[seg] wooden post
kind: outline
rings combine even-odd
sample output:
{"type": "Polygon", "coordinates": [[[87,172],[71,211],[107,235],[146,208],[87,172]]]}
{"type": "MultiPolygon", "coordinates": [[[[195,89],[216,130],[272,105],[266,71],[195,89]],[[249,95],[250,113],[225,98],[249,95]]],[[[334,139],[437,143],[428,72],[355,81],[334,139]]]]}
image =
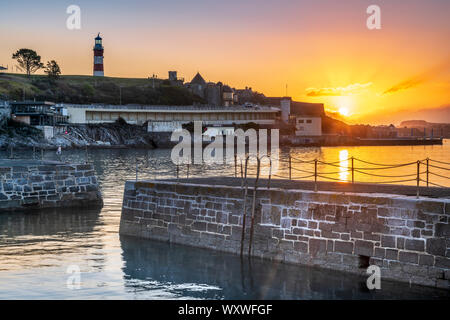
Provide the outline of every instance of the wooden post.
{"type": "Polygon", "coordinates": [[[291,160],[291,156],[289,153],[289,180],[293,179],[292,178],[291,172],[292,172],[291,160]]]}
{"type": "Polygon", "coordinates": [[[417,161],[417,179],[416,177],[417,181],[417,190],[416,197],[419,198],[419,194],[420,180],[420,161],[417,161]]]}
{"type": "Polygon", "coordinates": [[[429,187],[429,158],[427,158],[426,161],[426,186],[429,187]]]}
{"type": "Polygon", "coordinates": [[[315,187],[314,191],[317,192],[317,159],[314,160],[315,170],[314,168],[315,172],[314,170],[315,187]]]}
{"type": "Polygon", "coordinates": [[[179,164],[177,164],[176,167],[176,177],[178,181],[179,178],[179,164]]]}

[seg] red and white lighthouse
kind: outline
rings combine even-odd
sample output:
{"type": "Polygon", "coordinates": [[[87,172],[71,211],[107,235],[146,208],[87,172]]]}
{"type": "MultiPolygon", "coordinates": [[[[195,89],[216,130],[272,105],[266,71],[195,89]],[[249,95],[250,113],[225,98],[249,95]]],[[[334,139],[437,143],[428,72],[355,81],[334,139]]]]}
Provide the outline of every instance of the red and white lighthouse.
{"type": "Polygon", "coordinates": [[[98,33],[98,35],[95,39],[95,45],[93,49],[94,53],[94,64],[93,75],[96,76],[104,76],[103,58],[104,49],[102,45],[102,38],[100,37],[100,33],[98,33]]]}

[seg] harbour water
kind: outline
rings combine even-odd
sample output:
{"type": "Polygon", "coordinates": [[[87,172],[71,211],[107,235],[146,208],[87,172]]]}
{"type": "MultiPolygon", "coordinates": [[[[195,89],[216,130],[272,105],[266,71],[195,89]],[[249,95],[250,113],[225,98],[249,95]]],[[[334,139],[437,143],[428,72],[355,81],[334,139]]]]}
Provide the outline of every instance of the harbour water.
{"type": "MultiPolygon", "coordinates": [[[[341,273],[257,260],[242,260],[237,256],[170,244],[118,236],[124,181],[136,178],[136,158],[138,165],[138,178],[167,178],[176,176],[176,167],[169,162],[170,150],[106,150],[89,150],[88,154],[83,150],[64,151],[62,161],[81,162],[87,160],[94,164],[105,204],[102,210],[45,210],[23,213],[0,213],[0,299],[247,299],[450,299],[448,291],[383,281],[381,290],[375,292],[366,290],[365,278],[341,273]],[[79,289],[66,285],[73,275],[67,271],[80,270],[80,285],[79,289]]],[[[343,161],[352,156],[377,163],[405,163],[429,158],[445,162],[450,158],[450,146],[447,140],[443,146],[322,148],[296,148],[289,151],[294,157],[306,160],[318,158],[325,162],[343,161]]],[[[190,167],[190,176],[234,175],[234,163],[224,165],[208,164],[190,167]]],[[[29,152],[17,152],[14,157],[23,158],[34,156],[29,152]]],[[[53,151],[45,154],[45,159],[57,159],[53,151]]],[[[343,180],[349,179],[338,172],[333,177],[343,180]]],[[[435,183],[449,185],[444,177],[435,183]]],[[[281,150],[281,157],[285,159],[289,150],[281,150]]],[[[186,168],[181,168],[180,175],[186,174],[186,168]]],[[[281,172],[286,173],[286,168],[281,164],[281,172]]],[[[1,153],[0,157],[7,157],[6,153],[1,153]]]]}

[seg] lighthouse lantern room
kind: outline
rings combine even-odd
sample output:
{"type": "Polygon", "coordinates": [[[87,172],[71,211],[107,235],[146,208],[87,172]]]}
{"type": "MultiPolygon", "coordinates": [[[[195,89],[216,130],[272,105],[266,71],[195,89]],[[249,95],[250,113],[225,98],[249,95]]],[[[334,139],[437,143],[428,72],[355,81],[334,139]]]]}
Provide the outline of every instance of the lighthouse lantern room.
{"type": "Polygon", "coordinates": [[[104,47],[103,49],[102,42],[102,38],[100,37],[100,33],[98,33],[98,35],[95,39],[95,45],[93,49],[94,53],[94,64],[93,75],[96,76],[104,76],[103,59],[104,47]]]}

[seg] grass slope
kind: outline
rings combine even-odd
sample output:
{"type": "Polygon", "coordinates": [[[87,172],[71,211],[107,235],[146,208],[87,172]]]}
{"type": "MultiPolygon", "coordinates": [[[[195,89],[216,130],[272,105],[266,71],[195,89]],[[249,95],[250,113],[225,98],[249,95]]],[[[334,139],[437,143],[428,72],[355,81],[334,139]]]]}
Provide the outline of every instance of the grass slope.
{"type": "Polygon", "coordinates": [[[150,80],[151,79],[100,77],[72,75],[62,76],[57,80],[53,82],[49,81],[48,77],[44,75],[33,75],[29,77],[21,74],[14,74],[2,73],[0,76],[0,99],[9,100],[22,100],[24,96],[28,100],[36,99],[56,102],[61,103],[69,103],[86,104],[93,103],[116,104],[120,104],[120,89],[122,94],[122,104],[141,104],[164,105],[190,105],[196,102],[203,102],[200,98],[192,94],[183,87],[173,86],[167,81],[158,79],[154,81],[150,80]]]}

